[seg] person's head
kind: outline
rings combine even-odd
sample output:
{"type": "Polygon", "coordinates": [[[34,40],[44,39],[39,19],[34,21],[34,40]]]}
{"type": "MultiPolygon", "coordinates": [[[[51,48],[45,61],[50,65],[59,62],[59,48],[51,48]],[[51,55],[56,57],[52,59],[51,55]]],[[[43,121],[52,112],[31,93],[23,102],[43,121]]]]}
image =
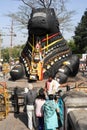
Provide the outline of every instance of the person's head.
{"type": "Polygon", "coordinates": [[[48,77],[48,81],[51,82],[53,78],[51,75],[48,77]]]}
{"type": "Polygon", "coordinates": [[[39,93],[39,95],[43,95],[44,93],[44,89],[42,88],[40,88],[39,93]]]}
{"type": "Polygon", "coordinates": [[[44,89],[42,88],[40,88],[38,96],[38,98],[43,99],[45,99],[44,89]]]}
{"type": "Polygon", "coordinates": [[[54,99],[54,95],[52,94],[50,94],[49,96],[48,94],[49,100],[53,100],[54,99]]]}
{"type": "Polygon", "coordinates": [[[58,101],[58,100],[60,96],[56,93],[54,96],[54,100],[57,101],[58,101]]]}
{"type": "Polygon", "coordinates": [[[60,96],[62,96],[62,90],[60,90],[56,93],[60,96]]]}
{"type": "Polygon", "coordinates": [[[34,88],[33,85],[29,85],[29,90],[32,90],[34,88]]]}

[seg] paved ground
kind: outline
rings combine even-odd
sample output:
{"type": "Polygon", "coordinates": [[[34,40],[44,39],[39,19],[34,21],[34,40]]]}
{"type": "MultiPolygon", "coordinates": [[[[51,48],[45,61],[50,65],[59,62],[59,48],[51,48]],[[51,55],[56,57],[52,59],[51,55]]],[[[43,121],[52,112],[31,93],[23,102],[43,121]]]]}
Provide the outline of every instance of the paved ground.
{"type": "MultiPolygon", "coordinates": [[[[27,117],[25,113],[23,111],[23,107],[21,107],[20,112],[19,114],[9,113],[7,117],[6,118],[6,119],[1,120],[0,123],[0,130],[28,130],[27,125],[27,117]]],[[[10,91],[12,89],[14,89],[14,87],[23,88],[28,87],[28,89],[30,85],[34,85],[33,86],[38,88],[39,90],[40,87],[44,87],[45,83],[45,80],[41,81],[34,82],[30,83],[26,80],[28,79],[26,78],[19,80],[14,81],[10,80],[8,80],[8,78],[3,79],[1,76],[0,81],[6,81],[7,86],[8,90],[10,87],[10,91]]]]}
{"type": "MultiPolygon", "coordinates": [[[[13,113],[9,113],[7,117],[6,118],[6,119],[1,120],[0,123],[0,130],[28,130],[27,125],[27,118],[25,112],[24,114],[22,109],[21,108],[21,113],[17,115],[16,113],[16,115],[13,113]]],[[[36,83],[28,83],[26,78],[24,79],[23,79],[16,81],[13,82],[13,81],[6,79],[5,80],[9,89],[9,87],[13,88],[17,86],[18,87],[23,87],[21,88],[28,87],[30,86],[28,85],[33,85],[35,87],[44,87],[45,83],[45,80],[41,81],[37,81],[36,83]]],[[[82,74],[80,73],[74,78],[70,78],[69,81],[72,82],[73,85],[75,85],[75,81],[87,81],[87,77],[82,77],[82,74]]],[[[2,80],[0,80],[0,81],[4,81],[2,80]]]]}
{"type": "Polygon", "coordinates": [[[5,118],[7,119],[2,119],[4,120],[0,121],[0,130],[28,130],[27,125],[27,119],[26,114],[22,113],[21,113],[17,115],[12,114],[14,113],[9,113],[9,115],[5,118]]]}

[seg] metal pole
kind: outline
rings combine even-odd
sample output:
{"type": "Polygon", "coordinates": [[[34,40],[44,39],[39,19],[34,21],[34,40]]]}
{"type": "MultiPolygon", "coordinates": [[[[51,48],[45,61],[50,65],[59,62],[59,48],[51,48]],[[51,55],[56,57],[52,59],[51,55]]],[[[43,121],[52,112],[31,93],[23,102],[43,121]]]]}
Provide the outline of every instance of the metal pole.
{"type": "Polygon", "coordinates": [[[10,50],[9,55],[10,61],[12,57],[12,52],[13,40],[13,21],[12,19],[11,28],[11,33],[10,31],[11,35],[10,33],[11,38],[10,45],[10,50]]]}

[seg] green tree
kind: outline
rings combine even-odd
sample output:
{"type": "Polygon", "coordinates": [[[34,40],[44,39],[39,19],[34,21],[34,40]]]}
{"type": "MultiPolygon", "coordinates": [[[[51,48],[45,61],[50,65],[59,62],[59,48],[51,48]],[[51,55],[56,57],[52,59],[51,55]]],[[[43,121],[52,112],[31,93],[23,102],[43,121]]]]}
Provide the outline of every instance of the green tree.
{"type": "Polygon", "coordinates": [[[20,57],[21,50],[21,46],[19,44],[17,47],[16,45],[13,49],[12,47],[12,57],[14,57],[15,58],[20,57]]]}
{"type": "Polygon", "coordinates": [[[9,62],[10,56],[10,50],[11,52],[11,57],[15,59],[20,57],[21,50],[23,49],[24,45],[20,46],[20,45],[16,46],[15,46],[12,48],[9,47],[9,48],[2,49],[2,53],[1,51],[2,55],[2,57],[4,62],[7,61],[5,62],[9,62]]]}
{"type": "Polygon", "coordinates": [[[68,41],[67,42],[68,45],[72,51],[73,54],[76,54],[77,52],[76,44],[75,43],[73,39],[72,39],[68,41]]]}
{"type": "Polygon", "coordinates": [[[83,16],[82,17],[80,22],[76,28],[75,29],[75,36],[73,37],[74,39],[77,50],[78,51],[76,52],[81,54],[86,52],[87,50],[87,8],[86,11],[85,11],[83,16]]]}
{"type": "Polygon", "coordinates": [[[2,52],[2,57],[4,62],[7,61],[8,63],[9,59],[9,48],[4,48],[6,49],[2,49],[1,54],[2,52]]]}

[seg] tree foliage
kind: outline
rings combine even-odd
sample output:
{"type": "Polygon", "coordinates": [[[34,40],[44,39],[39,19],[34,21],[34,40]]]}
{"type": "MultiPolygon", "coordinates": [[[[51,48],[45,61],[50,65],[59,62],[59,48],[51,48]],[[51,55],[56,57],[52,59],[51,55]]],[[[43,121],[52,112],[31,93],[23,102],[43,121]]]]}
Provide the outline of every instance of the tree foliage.
{"type": "Polygon", "coordinates": [[[80,22],[76,28],[75,29],[75,36],[73,37],[75,41],[75,44],[77,49],[77,53],[85,53],[87,50],[87,8],[86,11],[85,11],[83,16],[82,17],[80,22]]]}
{"type": "Polygon", "coordinates": [[[9,48],[6,48],[1,50],[3,61],[9,61],[9,48]]]}
{"type": "Polygon", "coordinates": [[[75,43],[73,39],[72,39],[67,42],[67,43],[71,50],[73,54],[77,53],[77,49],[75,43]]]}
{"type": "Polygon", "coordinates": [[[12,48],[9,47],[9,48],[2,49],[2,55],[3,61],[5,61],[9,62],[10,57],[11,57],[15,59],[20,57],[21,50],[23,49],[24,45],[20,46],[20,45],[16,46],[15,46],[12,48]]]}

